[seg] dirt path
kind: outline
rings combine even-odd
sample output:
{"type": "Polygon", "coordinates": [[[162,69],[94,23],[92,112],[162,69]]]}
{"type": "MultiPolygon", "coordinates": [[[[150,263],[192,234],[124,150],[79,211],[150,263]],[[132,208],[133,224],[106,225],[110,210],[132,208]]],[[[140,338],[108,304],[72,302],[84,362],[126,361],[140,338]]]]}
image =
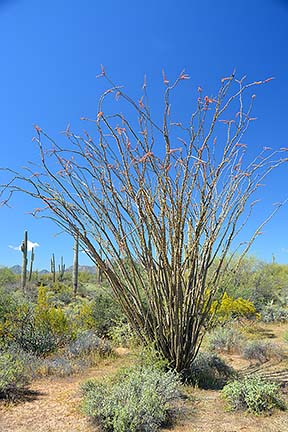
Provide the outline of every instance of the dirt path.
{"type": "Polygon", "coordinates": [[[81,393],[79,389],[82,382],[89,378],[105,376],[114,373],[120,367],[127,365],[131,360],[126,356],[114,360],[104,361],[99,364],[99,366],[89,370],[84,374],[73,377],[59,378],[46,378],[33,382],[30,387],[31,393],[27,395],[26,400],[20,402],[16,404],[9,404],[1,402],[0,407],[0,432],[91,432],[97,430],[87,419],[81,412],[80,406],[81,402],[81,393]]]}

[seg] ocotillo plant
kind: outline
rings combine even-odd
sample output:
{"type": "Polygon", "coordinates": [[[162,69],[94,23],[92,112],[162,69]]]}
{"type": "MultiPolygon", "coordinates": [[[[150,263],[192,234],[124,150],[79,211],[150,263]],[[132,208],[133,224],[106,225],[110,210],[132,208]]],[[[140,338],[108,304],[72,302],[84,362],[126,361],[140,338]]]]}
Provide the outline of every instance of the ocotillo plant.
{"type": "Polygon", "coordinates": [[[266,224],[283,204],[277,204],[263,219],[249,239],[237,249],[237,238],[246,225],[268,174],[280,165],[288,162],[288,148],[272,149],[266,146],[258,151],[243,142],[243,135],[254,120],[253,105],[255,99],[254,88],[266,83],[272,79],[245,83],[245,77],[236,80],[234,73],[222,79],[218,90],[210,97],[200,86],[188,124],[183,123],[183,114],[173,109],[174,91],[188,76],[183,70],[174,83],[163,76],[164,94],[162,122],[158,114],[154,119],[148,103],[146,78],[141,99],[134,100],[123,92],[122,86],[114,85],[102,67],[101,76],[107,80],[107,90],[99,99],[97,117],[90,119],[84,135],[74,134],[68,126],[66,133],[68,144],[56,143],[40,126],[35,126],[36,134],[34,141],[39,146],[40,162],[36,173],[29,168],[25,172],[10,170],[12,178],[0,188],[5,204],[16,192],[25,193],[42,202],[43,207],[32,212],[49,218],[74,238],[78,237],[87,254],[102,271],[131,325],[144,342],[152,342],[173,368],[182,373],[188,371],[198,352],[204,335],[211,322],[211,305],[219,293],[220,282],[237,251],[240,259],[245,255],[266,224]]]}
{"type": "Polygon", "coordinates": [[[63,260],[63,256],[61,256],[61,261],[58,267],[59,271],[59,278],[58,276],[59,281],[63,281],[65,270],[65,265],[63,260]]]}
{"type": "Polygon", "coordinates": [[[52,276],[53,283],[57,282],[56,281],[56,277],[55,262],[55,257],[53,252],[50,262],[50,269],[52,276]]]}
{"type": "Polygon", "coordinates": [[[29,274],[29,282],[30,282],[32,278],[33,266],[34,261],[35,257],[34,246],[31,251],[30,267],[29,274]]]}
{"type": "Polygon", "coordinates": [[[73,292],[75,297],[76,297],[78,289],[78,280],[79,260],[79,237],[77,236],[75,237],[74,248],[73,269],[73,273],[72,277],[73,283],[73,292]]]}
{"type": "Polygon", "coordinates": [[[22,263],[21,282],[21,286],[23,291],[25,291],[26,284],[27,278],[27,261],[28,263],[27,254],[28,249],[27,247],[28,237],[28,233],[26,230],[24,233],[24,238],[21,244],[22,259],[22,263]]]}

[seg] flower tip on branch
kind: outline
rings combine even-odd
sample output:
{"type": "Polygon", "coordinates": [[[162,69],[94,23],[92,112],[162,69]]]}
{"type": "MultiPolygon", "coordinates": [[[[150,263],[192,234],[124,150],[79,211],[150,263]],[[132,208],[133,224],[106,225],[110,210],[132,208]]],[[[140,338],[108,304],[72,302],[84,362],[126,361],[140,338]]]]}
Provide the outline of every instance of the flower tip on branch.
{"type": "Polygon", "coordinates": [[[275,77],[270,77],[266,79],[262,82],[264,83],[267,83],[275,79],[275,77]]]}
{"type": "Polygon", "coordinates": [[[167,80],[164,70],[165,69],[162,69],[162,73],[163,79],[164,84],[167,85],[169,84],[169,80],[167,80]]]}
{"type": "Polygon", "coordinates": [[[38,133],[41,133],[42,131],[42,129],[36,124],[35,123],[34,128],[38,133]]]}
{"type": "Polygon", "coordinates": [[[103,65],[102,64],[100,65],[101,69],[101,73],[96,76],[96,78],[100,78],[101,77],[106,76],[106,73],[103,65]]]}
{"type": "Polygon", "coordinates": [[[98,112],[97,116],[97,120],[98,120],[102,117],[104,113],[101,111],[99,112],[98,112]]]}
{"type": "Polygon", "coordinates": [[[143,101],[144,97],[143,95],[139,101],[138,101],[141,108],[144,109],[144,106],[145,108],[143,101]]]}
{"type": "Polygon", "coordinates": [[[85,117],[81,117],[80,120],[83,121],[87,120],[87,118],[85,117]]]}
{"type": "Polygon", "coordinates": [[[184,70],[183,70],[180,75],[179,78],[179,80],[186,80],[190,79],[190,76],[184,72],[186,71],[184,70]]]}

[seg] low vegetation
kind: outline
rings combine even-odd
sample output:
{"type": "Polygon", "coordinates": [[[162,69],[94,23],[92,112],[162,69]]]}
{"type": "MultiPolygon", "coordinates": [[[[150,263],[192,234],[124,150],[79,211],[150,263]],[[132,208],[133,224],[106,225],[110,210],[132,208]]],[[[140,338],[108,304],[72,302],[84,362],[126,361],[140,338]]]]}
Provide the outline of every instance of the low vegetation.
{"type": "Polygon", "coordinates": [[[241,331],[235,326],[219,326],[215,328],[209,333],[207,337],[207,341],[208,349],[211,351],[230,353],[240,353],[243,346],[245,342],[245,337],[241,331]]]}
{"type": "Polygon", "coordinates": [[[263,363],[272,359],[281,360],[284,358],[284,352],[282,348],[278,344],[271,342],[260,340],[249,341],[243,348],[242,354],[245,359],[253,360],[257,360],[258,362],[263,363]]]}
{"type": "Polygon", "coordinates": [[[204,353],[199,353],[187,374],[187,379],[188,383],[203,389],[217,389],[222,388],[226,382],[236,376],[236,372],[231,367],[227,365],[223,359],[216,355],[211,353],[206,353],[202,352],[204,353]]]}
{"type": "Polygon", "coordinates": [[[166,423],[169,419],[170,415],[171,403],[179,397],[178,387],[179,385],[179,380],[176,374],[172,371],[166,372],[158,368],[150,367],[137,368],[139,367],[120,371],[113,379],[107,378],[101,381],[87,381],[82,388],[85,399],[84,408],[85,412],[99,424],[104,431],[124,432],[129,431],[133,432],[142,431],[156,432],[160,426],[166,423]]]}
{"type": "Polygon", "coordinates": [[[279,386],[275,383],[267,382],[256,375],[252,377],[247,377],[242,380],[236,380],[226,385],[222,391],[223,398],[227,401],[228,407],[232,410],[246,410],[254,414],[259,414],[265,411],[269,411],[274,408],[285,409],[285,403],[279,396],[279,386]]]}
{"type": "Polygon", "coordinates": [[[12,399],[16,397],[18,392],[26,387],[30,380],[30,376],[23,360],[21,357],[17,356],[16,353],[6,352],[0,352],[0,396],[12,399]]]}

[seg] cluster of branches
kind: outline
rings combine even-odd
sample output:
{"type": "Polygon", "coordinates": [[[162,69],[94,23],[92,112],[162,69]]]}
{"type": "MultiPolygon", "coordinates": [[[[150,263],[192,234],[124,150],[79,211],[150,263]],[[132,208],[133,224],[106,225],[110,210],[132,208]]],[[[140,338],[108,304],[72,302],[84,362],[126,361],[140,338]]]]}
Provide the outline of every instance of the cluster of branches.
{"type": "MultiPolygon", "coordinates": [[[[65,144],[58,144],[37,125],[35,141],[39,146],[41,162],[37,169],[29,167],[20,173],[7,168],[13,177],[2,187],[3,202],[7,203],[15,192],[23,192],[43,202],[43,207],[35,209],[33,214],[38,217],[48,217],[78,240],[87,253],[106,276],[129,321],[143,340],[155,342],[157,348],[178,371],[184,371],[190,366],[198,351],[202,338],[211,318],[210,307],[216,292],[221,273],[227,264],[231,246],[250,216],[254,203],[250,200],[269,172],[287,160],[286,149],[274,150],[265,147],[260,154],[249,160],[242,138],[251,121],[254,96],[249,90],[270,80],[245,84],[244,79],[238,80],[232,75],[222,80],[220,88],[215,98],[204,96],[202,89],[198,87],[198,98],[188,126],[174,120],[170,101],[172,92],[181,81],[189,78],[183,71],[172,85],[164,76],[165,87],[163,121],[159,125],[151,115],[144,81],[142,98],[137,102],[125,94],[122,88],[113,84],[102,68],[102,75],[108,82],[110,88],[100,97],[96,119],[85,119],[94,130],[79,136],[67,128],[65,144]],[[111,112],[111,96],[115,96],[122,112],[111,112]],[[244,106],[244,94],[247,94],[248,106],[244,106]]],[[[245,254],[260,231],[260,226],[243,249],[245,254]]]]}

